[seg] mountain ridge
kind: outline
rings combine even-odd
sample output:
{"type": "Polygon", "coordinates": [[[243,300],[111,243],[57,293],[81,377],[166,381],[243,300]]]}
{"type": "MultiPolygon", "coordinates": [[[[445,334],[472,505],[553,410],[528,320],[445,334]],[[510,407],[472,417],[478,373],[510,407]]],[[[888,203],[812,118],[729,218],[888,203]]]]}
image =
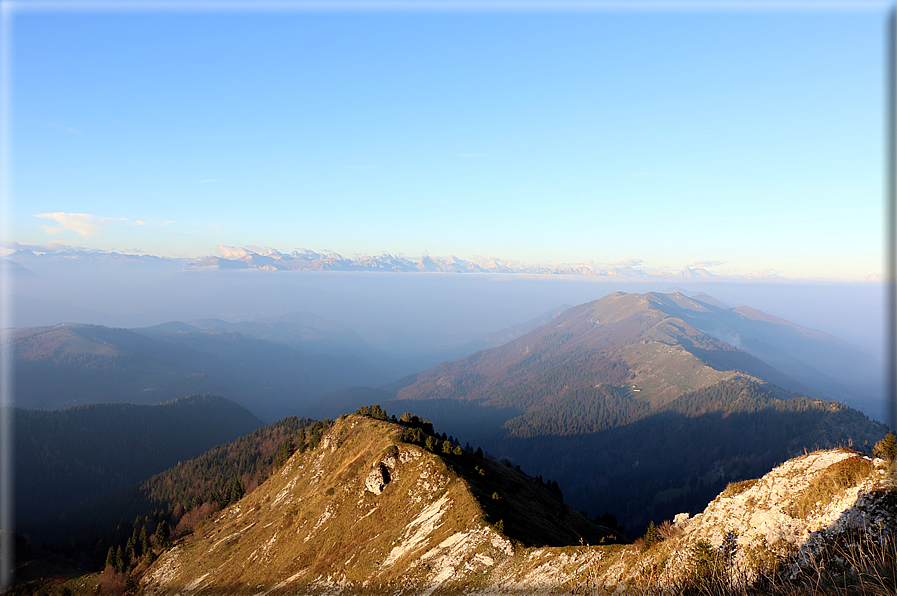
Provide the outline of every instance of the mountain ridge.
{"type": "MultiPolygon", "coordinates": [[[[864,557],[891,544],[863,522],[886,528],[897,522],[893,466],[846,449],[809,453],[788,461],[756,479],[730,484],[698,515],[683,514],[651,530],[633,545],[603,546],[585,542],[563,547],[514,541],[506,526],[478,506],[468,476],[433,452],[393,440],[397,431],[389,423],[351,415],[337,421],[315,451],[294,455],[283,468],[256,491],[200,526],[194,535],[165,550],[139,581],[143,593],[151,596],[189,592],[241,594],[328,593],[334,592],[407,594],[528,593],[547,594],[668,590],[671,594],[734,585],[762,590],[770,586],[828,586],[871,568],[864,557]],[[835,566],[839,552],[830,545],[851,539],[858,554],[835,566]],[[840,478],[813,503],[804,496],[829,478],[840,478]],[[720,567],[701,566],[708,558],[720,567]]],[[[886,591],[893,582],[886,572],[867,578],[862,586],[886,591]]],[[[485,479],[510,469],[484,460],[485,479]]],[[[497,501],[526,501],[520,493],[504,490],[497,501]]],[[[551,524],[576,515],[569,511],[558,517],[549,506],[551,524]]]]}

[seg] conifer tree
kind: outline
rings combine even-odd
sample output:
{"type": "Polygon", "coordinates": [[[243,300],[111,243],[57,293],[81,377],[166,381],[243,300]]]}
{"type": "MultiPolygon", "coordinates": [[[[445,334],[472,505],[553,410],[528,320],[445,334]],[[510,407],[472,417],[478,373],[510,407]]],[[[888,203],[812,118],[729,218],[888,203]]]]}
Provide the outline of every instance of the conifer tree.
{"type": "Polygon", "coordinates": [[[150,552],[150,545],[146,528],[145,524],[142,529],[138,539],[138,543],[140,547],[141,554],[145,556],[150,552]]]}
{"type": "Polygon", "coordinates": [[[156,545],[162,548],[166,547],[167,545],[169,534],[169,530],[167,522],[163,519],[158,525],[155,534],[155,539],[156,545]]]}
{"type": "Polygon", "coordinates": [[[115,552],[114,567],[118,573],[122,573],[124,570],[124,566],[125,566],[123,553],[121,545],[120,547],[119,545],[115,552]]]}
{"type": "Polygon", "coordinates": [[[288,436],[280,446],[275,456],[274,463],[274,467],[278,468],[282,467],[294,452],[295,448],[292,436],[288,436]]]}
{"type": "Polygon", "coordinates": [[[240,500],[244,496],[245,492],[245,488],[242,482],[239,478],[235,478],[232,482],[229,488],[228,493],[228,499],[230,503],[234,503],[240,500]]]}

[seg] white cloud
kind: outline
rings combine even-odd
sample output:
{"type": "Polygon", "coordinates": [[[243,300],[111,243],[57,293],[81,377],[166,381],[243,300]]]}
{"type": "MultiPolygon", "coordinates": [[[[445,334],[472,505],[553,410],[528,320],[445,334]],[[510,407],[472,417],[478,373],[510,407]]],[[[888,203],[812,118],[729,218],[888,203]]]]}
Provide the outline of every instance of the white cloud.
{"type": "Polygon", "coordinates": [[[88,238],[98,235],[102,231],[103,227],[110,225],[117,225],[121,222],[127,221],[127,218],[111,218],[81,213],[74,213],[56,212],[56,213],[34,214],[35,217],[57,221],[56,222],[60,225],[56,226],[46,225],[40,227],[48,234],[57,234],[66,231],[74,231],[83,237],[88,238]]]}
{"type": "Polygon", "coordinates": [[[703,268],[717,266],[724,264],[724,262],[719,260],[705,260],[699,261],[693,263],[688,267],[698,267],[703,268]]]}

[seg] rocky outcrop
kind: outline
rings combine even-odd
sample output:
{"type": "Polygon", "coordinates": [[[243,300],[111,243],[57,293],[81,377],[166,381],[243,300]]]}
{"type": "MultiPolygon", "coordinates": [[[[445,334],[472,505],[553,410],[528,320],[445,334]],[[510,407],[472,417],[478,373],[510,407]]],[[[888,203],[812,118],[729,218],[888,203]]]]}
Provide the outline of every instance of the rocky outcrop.
{"type": "Polygon", "coordinates": [[[657,544],[641,545],[640,552],[622,556],[601,575],[599,583],[611,585],[638,585],[672,593],[694,582],[709,582],[728,587],[749,585],[775,578],[779,581],[798,581],[810,579],[818,585],[851,576],[856,580],[869,552],[883,554],[895,563],[897,531],[897,485],[894,472],[883,460],[866,458],[846,448],[815,452],[789,460],[759,479],[731,484],[700,514],[690,518],[686,513],[675,517],[674,524],[657,531],[657,544]],[[630,566],[633,556],[638,557],[641,572],[633,574],[630,566]]]}

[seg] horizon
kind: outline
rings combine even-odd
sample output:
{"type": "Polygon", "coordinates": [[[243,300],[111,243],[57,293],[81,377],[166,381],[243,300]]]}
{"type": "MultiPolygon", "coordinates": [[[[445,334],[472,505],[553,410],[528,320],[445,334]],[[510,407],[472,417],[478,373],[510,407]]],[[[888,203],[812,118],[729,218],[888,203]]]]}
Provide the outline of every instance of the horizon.
{"type": "Polygon", "coordinates": [[[12,243],[184,258],[221,254],[219,247],[288,253],[303,249],[343,255],[457,255],[460,259],[490,258],[530,265],[556,263],[671,271],[702,267],[714,275],[839,280],[879,279],[883,272],[884,4],[734,7],[723,2],[622,7],[597,1],[559,10],[541,4],[493,3],[487,12],[423,2],[388,8],[351,3],[342,12],[295,2],[262,9],[213,3],[192,13],[187,5],[89,5],[69,10],[24,2],[8,6],[7,25],[16,35],[6,44],[10,169],[8,219],[12,243]]]}

